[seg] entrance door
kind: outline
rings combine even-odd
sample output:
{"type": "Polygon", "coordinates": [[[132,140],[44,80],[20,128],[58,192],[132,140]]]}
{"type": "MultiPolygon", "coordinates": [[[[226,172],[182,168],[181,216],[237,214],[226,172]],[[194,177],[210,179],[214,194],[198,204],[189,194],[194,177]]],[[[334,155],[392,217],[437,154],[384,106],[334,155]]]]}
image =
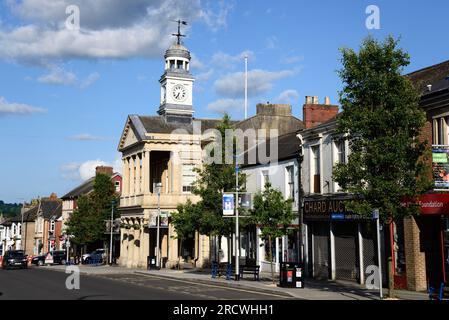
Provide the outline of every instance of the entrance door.
{"type": "Polygon", "coordinates": [[[329,279],[329,268],[330,264],[329,253],[329,223],[314,223],[313,226],[313,274],[315,278],[320,279],[329,279]]]}
{"type": "Polygon", "coordinates": [[[335,240],[335,264],[336,279],[355,281],[359,280],[359,271],[357,237],[358,232],[357,223],[349,222],[335,222],[333,225],[333,229],[335,240]]]}

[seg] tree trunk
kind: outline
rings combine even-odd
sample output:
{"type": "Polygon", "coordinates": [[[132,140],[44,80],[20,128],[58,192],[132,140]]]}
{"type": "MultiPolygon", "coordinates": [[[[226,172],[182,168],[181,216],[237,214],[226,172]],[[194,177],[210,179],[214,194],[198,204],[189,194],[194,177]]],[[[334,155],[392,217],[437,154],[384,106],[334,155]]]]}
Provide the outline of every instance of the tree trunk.
{"type": "Polygon", "coordinates": [[[395,256],[394,247],[394,224],[393,219],[389,225],[390,229],[390,244],[391,250],[390,248],[391,253],[389,258],[388,259],[388,272],[389,278],[388,276],[389,281],[388,285],[389,291],[389,298],[393,298],[395,297],[394,292],[394,275],[393,264],[393,260],[395,256]]]}
{"type": "Polygon", "coordinates": [[[182,255],[182,246],[183,242],[181,238],[180,240],[180,245],[178,257],[178,270],[180,270],[180,267],[182,255]]]}
{"type": "Polygon", "coordinates": [[[274,274],[273,265],[273,261],[272,246],[272,242],[271,235],[268,237],[269,241],[269,257],[270,261],[271,275],[273,284],[275,284],[274,274]]]}

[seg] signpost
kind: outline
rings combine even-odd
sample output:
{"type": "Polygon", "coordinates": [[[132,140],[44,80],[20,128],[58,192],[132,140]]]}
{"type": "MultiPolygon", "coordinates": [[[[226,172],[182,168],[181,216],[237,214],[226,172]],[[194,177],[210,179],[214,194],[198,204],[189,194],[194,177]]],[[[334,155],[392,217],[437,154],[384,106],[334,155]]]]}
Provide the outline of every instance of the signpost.
{"type": "Polygon", "coordinates": [[[378,262],[379,266],[378,267],[378,275],[379,281],[380,299],[384,298],[383,297],[382,286],[382,280],[381,261],[381,256],[380,237],[380,225],[379,221],[380,219],[379,215],[379,211],[380,210],[376,209],[373,212],[373,217],[376,221],[377,241],[377,246],[378,262]]]}

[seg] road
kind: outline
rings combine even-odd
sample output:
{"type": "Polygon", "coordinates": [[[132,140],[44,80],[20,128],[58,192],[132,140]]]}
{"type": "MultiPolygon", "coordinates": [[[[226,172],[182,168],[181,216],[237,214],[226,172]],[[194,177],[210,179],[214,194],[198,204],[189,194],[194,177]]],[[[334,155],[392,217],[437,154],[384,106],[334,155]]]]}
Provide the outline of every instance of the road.
{"type": "Polygon", "coordinates": [[[34,300],[38,299],[51,300],[209,300],[226,299],[263,300],[286,299],[284,297],[268,293],[250,291],[175,280],[171,280],[136,274],[80,275],[80,290],[68,290],[65,285],[68,275],[63,272],[51,270],[46,267],[30,267],[29,269],[19,270],[0,270],[0,300],[34,300]]]}

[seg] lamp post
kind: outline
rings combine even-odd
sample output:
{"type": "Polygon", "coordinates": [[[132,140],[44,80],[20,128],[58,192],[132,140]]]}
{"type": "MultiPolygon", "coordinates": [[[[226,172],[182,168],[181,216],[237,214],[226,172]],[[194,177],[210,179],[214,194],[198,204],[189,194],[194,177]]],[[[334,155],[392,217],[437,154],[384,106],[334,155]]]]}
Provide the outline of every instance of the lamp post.
{"type": "Polygon", "coordinates": [[[112,265],[112,260],[113,236],[113,224],[114,210],[115,200],[112,200],[111,203],[111,209],[110,234],[110,241],[109,258],[109,264],[112,265]]]}
{"type": "Polygon", "coordinates": [[[162,183],[157,183],[156,185],[156,189],[158,200],[158,205],[157,224],[157,234],[156,254],[156,266],[159,270],[161,266],[160,261],[160,250],[159,246],[160,238],[160,195],[162,187],[162,183]]]}

